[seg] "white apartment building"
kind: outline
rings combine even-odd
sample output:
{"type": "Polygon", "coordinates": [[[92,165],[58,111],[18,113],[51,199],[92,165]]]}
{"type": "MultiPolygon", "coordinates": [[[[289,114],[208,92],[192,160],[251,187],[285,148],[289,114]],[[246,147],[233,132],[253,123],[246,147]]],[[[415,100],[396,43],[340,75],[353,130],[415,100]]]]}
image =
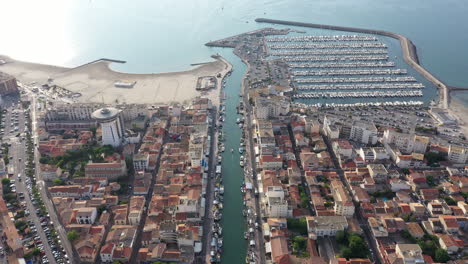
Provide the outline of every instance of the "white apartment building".
{"type": "Polygon", "coordinates": [[[191,135],[191,138],[189,144],[189,155],[191,163],[192,166],[195,167],[202,166],[202,160],[204,159],[205,155],[204,150],[205,152],[205,137],[200,135],[191,135]]]}
{"type": "Polygon", "coordinates": [[[290,104],[287,100],[281,99],[274,99],[259,97],[257,97],[255,101],[255,115],[257,119],[264,119],[280,117],[288,114],[290,110],[290,104]]]}
{"type": "Polygon", "coordinates": [[[147,153],[139,153],[133,156],[133,162],[134,170],[137,171],[144,171],[148,168],[149,160],[149,154],[147,153]]]}
{"type": "Polygon", "coordinates": [[[393,144],[402,152],[408,154],[413,152],[420,153],[425,153],[430,141],[428,137],[413,135],[415,134],[400,133],[393,130],[389,130],[387,129],[384,133],[383,139],[383,143],[387,145],[389,144],[393,144]]]}
{"type": "Polygon", "coordinates": [[[267,217],[276,218],[287,218],[292,216],[292,208],[285,199],[285,192],[281,186],[269,186],[265,194],[266,196],[266,213],[267,217]]]}
{"type": "Polygon", "coordinates": [[[376,126],[372,123],[368,123],[357,121],[355,122],[354,122],[351,128],[350,139],[351,140],[361,143],[366,144],[376,144],[377,142],[377,131],[378,133],[376,126]]]}
{"type": "Polygon", "coordinates": [[[97,216],[97,211],[95,207],[85,207],[81,208],[74,209],[78,212],[76,212],[76,220],[78,224],[94,224],[95,221],[97,216]]]}
{"type": "Polygon", "coordinates": [[[448,156],[448,160],[452,162],[453,163],[460,164],[464,164],[468,163],[468,148],[466,148],[454,145],[450,145],[449,148],[448,156]]]}
{"type": "Polygon", "coordinates": [[[340,181],[332,181],[330,185],[330,188],[334,198],[335,203],[334,208],[334,210],[335,214],[343,216],[353,216],[355,209],[352,199],[345,189],[343,185],[340,181]]]}
{"type": "Polygon", "coordinates": [[[330,118],[326,116],[324,117],[323,128],[323,132],[330,140],[339,138],[340,131],[339,127],[335,125],[333,121],[329,119],[330,118]]]}
{"type": "Polygon", "coordinates": [[[385,183],[388,177],[388,172],[384,165],[380,164],[368,164],[367,167],[369,171],[370,175],[374,180],[377,183],[385,183]]]}
{"type": "Polygon", "coordinates": [[[335,236],[338,231],[345,231],[348,227],[348,222],[345,216],[340,216],[306,216],[307,225],[308,233],[309,238],[315,240],[319,237],[330,236],[335,236]]]}
{"type": "Polygon", "coordinates": [[[422,255],[422,251],[418,244],[401,244],[397,243],[396,245],[395,252],[398,257],[402,259],[404,264],[421,264],[425,263],[424,259],[422,255]]]}

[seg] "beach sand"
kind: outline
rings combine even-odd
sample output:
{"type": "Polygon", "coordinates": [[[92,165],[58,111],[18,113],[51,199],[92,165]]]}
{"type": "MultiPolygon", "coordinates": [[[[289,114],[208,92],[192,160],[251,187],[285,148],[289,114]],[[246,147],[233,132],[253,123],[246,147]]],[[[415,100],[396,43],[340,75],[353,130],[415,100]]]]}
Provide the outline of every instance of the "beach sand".
{"type": "Polygon", "coordinates": [[[452,98],[451,99],[449,105],[449,111],[457,120],[461,131],[467,138],[468,136],[468,107],[456,99],[452,98]]]}
{"type": "MultiPolygon", "coordinates": [[[[74,92],[80,93],[83,95],[73,100],[79,103],[103,103],[107,104],[126,103],[144,103],[148,104],[180,102],[185,103],[202,94],[195,90],[198,77],[205,76],[215,76],[220,72],[223,78],[231,64],[221,58],[187,71],[168,73],[142,74],[134,74],[117,72],[110,69],[108,61],[101,61],[74,68],[70,68],[18,61],[5,56],[0,57],[8,63],[0,65],[0,70],[15,77],[21,82],[26,83],[37,82],[38,85],[46,83],[49,78],[53,79],[52,83],[74,92]],[[133,88],[118,88],[114,86],[115,81],[136,82],[133,88]]],[[[214,100],[219,100],[219,88],[214,91],[209,92],[208,96],[214,100]]]]}

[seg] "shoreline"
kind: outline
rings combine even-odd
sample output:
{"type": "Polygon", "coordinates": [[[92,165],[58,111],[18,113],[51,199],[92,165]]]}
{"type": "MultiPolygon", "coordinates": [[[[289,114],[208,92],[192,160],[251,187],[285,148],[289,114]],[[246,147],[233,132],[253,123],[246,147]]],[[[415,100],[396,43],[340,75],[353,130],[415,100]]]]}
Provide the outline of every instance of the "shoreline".
{"type": "Polygon", "coordinates": [[[47,83],[49,78],[53,79],[51,83],[76,93],[83,95],[72,100],[77,103],[104,103],[108,104],[121,103],[146,103],[151,104],[155,103],[186,102],[198,96],[203,96],[200,92],[195,90],[198,77],[205,76],[216,76],[220,73],[222,78],[226,75],[225,70],[230,64],[220,56],[215,57],[214,61],[198,66],[186,71],[157,73],[126,73],[113,70],[109,65],[114,62],[124,62],[115,60],[103,59],[97,60],[71,68],[16,60],[0,54],[0,58],[7,62],[0,66],[0,70],[17,78],[20,82],[27,83],[35,82],[39,85],[47,83]],[[113,84],[118,81],[135,82],[133,88],[118,88],[113,84]]]}

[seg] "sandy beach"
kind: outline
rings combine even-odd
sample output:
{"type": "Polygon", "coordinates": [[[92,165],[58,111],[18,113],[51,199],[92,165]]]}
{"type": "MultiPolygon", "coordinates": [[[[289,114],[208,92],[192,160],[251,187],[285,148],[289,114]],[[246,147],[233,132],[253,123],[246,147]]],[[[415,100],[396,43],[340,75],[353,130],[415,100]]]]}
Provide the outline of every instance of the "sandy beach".
{"type": "Polygon", "coordinates": [[[464,135],[468,136],[468,107],[463,104],[459,101],[453,98],[453,95],[451,95],[451,99],[449,105],[449,112],[457,119],[460,129],[464,134],[464,135]]]}
{"type": "MultiPolygon", "coordinates": [[[[214,61],[187,71],[167,73],[135,74],[117,72],[109,68],[110,61],[101,61],[72,68],[61,67],[20,61],[4,56],[0,56],[6,63],[0,66],[0,71],[4,72],[16,77],[20,81],[24,83],[38,82],[36,84],[45,84],[50,77],[54,84],[74,92],[81,93],[81,97],[76,98],[76,102],[89,103],[104,103],[108,104],[123,103],[145,103],[149,104],[158,103],[185,102],[202,94],[195,89],[198,77],[205,76],[216,76],[219,72],[223,78],[231,66],[225,59],[219,58],[214,61]],[[118,88],[114,86],[115,81],[136,82],[133,88],[118,88]]],[[[213,100],[219,100],[219,89],[206,93],[213,100]]]]}

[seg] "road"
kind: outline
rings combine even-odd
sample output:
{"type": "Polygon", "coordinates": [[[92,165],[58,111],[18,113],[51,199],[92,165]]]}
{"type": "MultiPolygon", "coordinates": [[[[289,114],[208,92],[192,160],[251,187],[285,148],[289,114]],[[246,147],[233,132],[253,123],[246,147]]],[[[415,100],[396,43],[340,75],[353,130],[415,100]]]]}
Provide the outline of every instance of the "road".
{"type": "MultiPolygon", "coordinates": [[[[248,96],[243,96],[243,100],[245,111],[245,115],[246,135],[248,139],[247,147],[248,153],[250,153],[248,162],[253,175],[253,183],[255,190],[259,190],[258,188],[258,184],[256,162],[256,157],[252,132],[252,119],[253,113],[252,108],[248,101],[248,96]]],[[[260,228],[255,231],[256,244],[257,250],[257,257],[260,261],[260,264],[266,263],[266,258],[265,243],[262,228],[260,228]]],[[[262,215],[260,201],[260,197],[253,196],[254,198],[254,209],[257,215],[256,222],[260,224],[260,227],[262,227],[262,215]]],[[[248,95],[248,85],[245,84],[245,79],[243,79],[242,84],[242,91],[244,95],[248,95]]]]}
{"type": "MultiPolygon", "coordinates": [[[[367,222],[363,216],[361,211],[359,209],[359,203],[354,202],[356,210],[355,211],[355,215],[359,223],[363,230],[367,243],[371,249],[371,257],[373,261],[377,264],[384,263],[379,253],[378,248],[376,241],[370,231],[367,227],[367,222]]],[[[331,143],[327,137],[323,136],[326,145],[334,163],[334,165],[342,183],[343,183],[347,190],[350,195],[352,194],[350,184],[345,180],[344,173],[340,166],[335,154],[332,148],[331,143]]]]}
{"type": "Polygon", "coordinates": [[[26,209],[30,212],[28,219],[33,221],[34,225],[37,229],[37,234],[40,238],[43,243],[45,253],[51,264],[52,263],[56,263],[55,259],[52,253],[52,250],[43,229],[39,218],[36,212],[34,205],[32,204],[30,192],[27,191],[25,180],[25,165],[24,161],[26,158],[26,147],[24,143],[19,141],[11,145],[10,152],[13,157],[13,162],[15,169],[15,184],[17,189],[17,193],[21,193],[25,194],[26,209]],[[17,178],[21,174],[21,181],[17,178]]]}
{"type": "MultiPolygon", "coordinates": [[[[27,120],[21,105],[17,102],[18,98],[15,96],[13,97],[2,98],[2,105],[7,107],[8,111],[5,115],[5,122],[3,123],[5,132],[4,137],[3,135],[4,142],[10,142],[11,146],[9,148],[10,164],[14,171],[13,179],[15,180],[15,185],[17,194],[24,194],[24,201],[26,205],[26,208],[31,214],[26,218],[33,222],[37,230],[37,234],[42,242],[45,254],[51,263],[56,263],[52,251],[51,247],[48,241],[35,208],[31,200],[31,192],[27,190],[26,181],[29,181],[26,176],[26,167],[25,163],[27,159],[27,153],[26,140],[22,139],[24,136],[15,136],[19,133],[23,133],[25,130],[27,120]]],[[[30,182],[28,185],[31,186],[30,182]]]]}
{"type": "MultiPolygon", "coordinates": [[[[58,217],[54,206],[51,201],[51,197],[48,196],[47,188],[40,172],[40,164],[39,160],[40,158],[40,154],[37,148],[34,148],[34,161],[36,168],[35,172],[36,174],[36,183],[42,199],[52,222],[57,233],[59,237],[60,243],[63,247],[72,264],[73,263],[79,263],[79,259],[78,254],[74,250],[71,244],[67,239],[66,232],[58,217]]],[[[39,146],[39,139],[37,133],[37,100],[36,96],[31,92],[32,100],[30,108],[30,113],[32,124],[32,134],[34,146],[39,146]]]]}
{"type": "Polygon", "coordinates": [[[212,228],[214,220],[212,212],[212,207],[214,196],[215,170],[217,159],[217,150],[218,136],[216,132],[216,126],[218,118],[217,109],[215,109],[210,111],[211,118],[212,122],[209,129],[209,134],[211,139],[209,161],[209,165],[207,181],[206,189],[205,202],[205,215],[203,221],[203,227],[202,250],[200,253],[200,257],[196,259],[196,263],[209,263],[210,257],[210,244],[212,233],[212,228]]]}

